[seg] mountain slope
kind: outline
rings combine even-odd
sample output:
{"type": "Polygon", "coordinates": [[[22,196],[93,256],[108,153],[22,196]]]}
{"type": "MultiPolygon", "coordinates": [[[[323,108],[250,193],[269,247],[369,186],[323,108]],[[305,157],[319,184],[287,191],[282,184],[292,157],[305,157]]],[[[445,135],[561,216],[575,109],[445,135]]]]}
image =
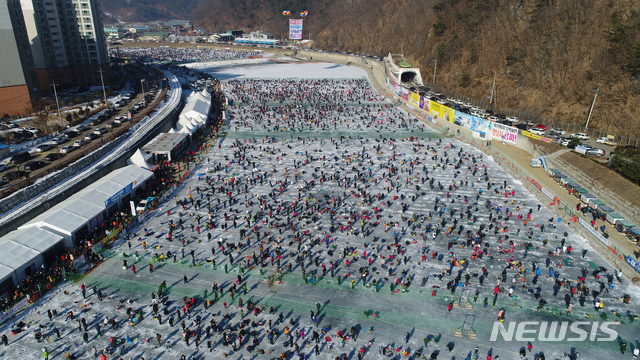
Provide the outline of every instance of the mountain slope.
{"type": "Polygon", "coordinates": [[[193,12],[202,0],[100,0],[102,11],[121,21],[130,22],[139,22],[175,19],[186,20],[190,19],[193,12]]]}
{"type": "Polygon", "coordinates": [[[404,52],[407,60],[422,68],[425,82],[430,84],[433,60],[438,59],[436,87],[478,99],[486,99],[495,73],[497,78],[498,107],[524,109],[524,116],[530,119],[549,118],[577,124],[584,124],[595,89],[600,85],[600,91],[590,124],[606,132],[629,135],[640,135],[640,121],[636,118],[640,107],[638,76],[640,71],[640,2],[633,0],[446,0],[326,0],[322,1],[260,0],[203,0],[192,18],[197,27],[205,27],[215,31],[234,29],[270,31],[280,37],[287,34],[287,18],[282,15],[282,10],[290,10],[293,18],[299,18],[299,12],[309,10],[309,16],[305,18],[304,39],[312,38],[318,48],[369,53],[378,55],[404,52]]]}

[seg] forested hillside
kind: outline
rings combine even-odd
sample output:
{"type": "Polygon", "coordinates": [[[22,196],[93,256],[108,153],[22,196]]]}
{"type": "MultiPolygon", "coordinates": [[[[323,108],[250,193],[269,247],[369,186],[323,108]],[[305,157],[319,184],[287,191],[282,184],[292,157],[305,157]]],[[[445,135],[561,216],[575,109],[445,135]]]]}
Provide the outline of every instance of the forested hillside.
{"type": "Polygon", "coordinates": [[[121,21],[130,22],[138,22],[175,19],[186,20],[190,19],[193,12],[202,0],[100,0],[102,10],[121,21]]]}
{"type": "MultiPolygon", "coordinates": [[[[310,13],[305,19],[304,38],[314,40],[317,48],[370,53],[377,55],[403,52],[408,61],[422,68],[424,80],[428,83],[432,81],[433,60],[438,59],[438,73],[436,84],[440,87],[479,99],[486,99],[490,91],[493,74],[497,74],[499,106],[521,109],[533,114],[579,124],[584,124],[596,88],[600,85],[600,91],[592,119],[593,126],[618,134],[640,135],[640,85],[638,81],[640,70],[640,1],[633,0],[308,0],[200,0],[199,6],[185,5],[183,12],[194,10],[191,18],[197,27],[204,27],[214,31],[236,29],[269,31],[280,37],[287,34],[287,18],[281,12],[289,9],[292,18],[300,18],[299,13],[306,10],[310,13]]],[[[170,2],[153,2],[176,6],[181,0],[170,2]]],[[[129,4],[139,4],[148,0],[130,0],[129,4]]],[[[167,9],[166,5],[155,8],[167,9]]]]}

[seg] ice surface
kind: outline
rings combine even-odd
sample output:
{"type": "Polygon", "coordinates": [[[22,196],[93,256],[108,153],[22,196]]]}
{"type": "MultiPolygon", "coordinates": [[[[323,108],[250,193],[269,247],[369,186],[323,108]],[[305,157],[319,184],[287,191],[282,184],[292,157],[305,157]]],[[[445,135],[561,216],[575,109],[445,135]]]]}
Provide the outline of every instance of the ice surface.
{"type": "MultiPolygon", "coordinates": [[[[583,268],[589,272],[584,282],[589,289],[600,289],[592,272],[599,266],[615,270],[590,248],[585,240],[555,220],[555,216],[517,181],[481,152],[457,141],[443,139],[402,111],[381,103],[373,105],[344,104],[305,106],[288,103],[274,106],[241,104],[232,108],[226,135],[171,198],[160,206],[149,220],[132,231],[130,242],[121,240],[105,262],[81,280],[88,286],[98,286],[109,298],[101,302],[93,294],[83,301],[78,284],[65,285],[2,328],[4,335],[17,319],[33,323],[26,333],[9,336],[10,346],[0,349],[0,357],[11,359],[41,359],[41,346],[47,346],[55,360],[68,351],[83,359],[91,358],[91,348],[103,349],[113,337],[134,339],[125,345],[124,359],[178,359],[182,354],[200,359],[255,358],[257,353],[245,350],[254,336],[246,336],[237,352],[222,344],[222,334],[213,334],[198,346],[181,340],[180,320],[170,327],[164,314],[160,325],[150,314],[151,295],[163,280],[168,284],[169,314],[174,317],[185,296],[212,299],[212,283],[224,287],[224,297],[206,310],[200,301],[185,325],[194,331],[196,314],[202,316],[204,329],[213,318],[221,327],[234,326],[234,332],[225,332],[235,339],[240,318],[239,296],[243,301],[244,315],[270,360],[288,350],[287,358],[293,358],[295,348],[282,347],[287,338],[282,332],[271,346],[266,336],[269,319],[280,333],[287,325],[292,332],[305,330],[305,339],[296,339],[303,355],[330,360],[344,353],[353,360],[362,347],[366,358],[377,358],[382,345],[394,347],[392,354],[397,360],[405,349],[414,358],[416,349],[428,356],[438,351],[438,359],[463,359],[478,346],[480,358],[485,359],[488,353],[513,360],[527,341],[489,341],[490,332],[501,308],[506,310],[505,326],[512,321],[588,321],[610,321],[621,321],[613,327],[632,350],[637,341],[637,322],[627,315],[637,310],[637,287],[613,279],[611,288],[598,296],[605,308],[596,313],[590,294],[581,308],[576,294],[572,313],[568,316],[564,298],[576,284],[583,268]],[[34,328],[51,335],[52,328],[45,309],[56,309],[60,315],[52,322],[63,332],[60,340],[38,344],[33,338],[34,328]],[[71,310],[88,321],[89,343],[85,344],[75,321],[64,322],[64,312],[71,310]],[[245,274],[241,279],[248,289],[232,300],[228,292],[244,265],[245,274]],[[522,291],[522,277],[530,289],[541,288],[541,298],[549,303],[538,312],[538,300],[522,291]],[[96,325],[106,317],[118,320],[118,330],[103,328],[104,336],[96,338],[96,325]],[[127,307],[146,311],[141,323],[131,326],[125,313],[127,307]],[[310,333],[329,328],[319,344],[320,356],[314,355],[310,333]],[[553,296],[554,282],[545,263],[547,258],[563,283],[557,296],[553,296]],[[507,264],[506,282],[500,281],[502,292],[492,306],[494,288],[507,264]],[[246,303],[251,299],[266,311],[256,316],[248,314],[246,303]],[[348,334],[352,325],[359,335],[341,345],[336,333],[348,334]],[[310,311],[317,312],[316,304],[320,305],[318,330],[310,322],[310,311]],[[278,249],[281,265],[288,272],[275,281],[278,249]],[[447,287],[461,270],[460,286],[452,293],[447,287]],[[532,265],[537,261],[542,273],[533,285],[532,265]],[[478,230],[484,225],[483,246],[476,247],[478,230]],[[163,262],[154,256],[170,252],[177,255],[163,262]],[[400,284],[392,294],[389,285],[410,281],[404,292],[400,284]],[[489,272],[482,286],[478,284],[483,266],[489,272]],[[623,304],[620,298],[631,291],[632,304],[623,304]],[[561,240],[574,249],[571,254],[562,251],[561,240]],[[303,264],[296,260],[304,260],[304,275],[316,277],[314,282],[303,280],[303,264]],[[168,238],[170,222],[181,223],[168,238]],[[208,228],[208,206],[212,208],[212,228],[208,228]],[[532,218],[526,223],[516,215],[526,216],[531,210],[532,218]],[[369,273],[363,281],[358,270],[367,268],[369,273]],[[265,258],[256,265],[253,254],[260,258],[262,248],[265,258]],[[459,306],[448,311],[448,304],[459,300],[459,306]],[[464,324],[462,339],[453,335],[464,324]],[[280,312],[285,319],[284,324],[275,324],[280,312]],[[469,338],[469,329],[476,331],[478,339],[469,338]],[[161,334],[162,346],[158,347],[155,335],[161,334]],[[529,242],[533,245],[526,253],[523,244],[529,242]],[[174,346],[170,351],[166,346],[167,338],[174,346]],[[372,281],[382,285],[378,293],[372,281]],[[334,277],[328,269],[333,261],[334,277]],[[261,233],[258,241],[253,227],[261,233]],[[432,339],[425,348],[424,338],[432,339]],[[589,250],[583,260],[582,249],[589,250]],[[207,349],[209,339],[214,350],[207,349]]],[[[547,359],[561,358],[573,348],[585,359],[612,359],[620,353],[618,342],[535,342],[528,360],[543,351],[547,359]]],[[[268,65],[265,77],[297,76],[298,65],[268,65]]],[[[253,67],[223,70],[244,75],[255,71],[253,67]]],[[[342,78],[353,69],[344,66],[342,78]]]]}

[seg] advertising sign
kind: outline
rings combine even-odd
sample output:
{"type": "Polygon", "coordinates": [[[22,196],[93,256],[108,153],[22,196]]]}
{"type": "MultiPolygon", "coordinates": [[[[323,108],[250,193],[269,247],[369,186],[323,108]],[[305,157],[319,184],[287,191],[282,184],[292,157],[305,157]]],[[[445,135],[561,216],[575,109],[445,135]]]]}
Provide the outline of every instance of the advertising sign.
{"type": "Polygon", "coordinates": [[[417,93],[411,92],[410,100],[411,104],[417,107],[419,107],[420,103],[420,97],[417,93]]]}
{"type": "Polygon", "coordinates": [[[588,231],[600,241],[608,247],[612,246],[611,245],[611,242],[602,236],[597,230],[590,226],[590,224],[583,219],[579,217],[579,223],[588,231]]]}
{"type": "Polygon", "coordinates": [[[130,201],[130,205],[132,216],[135,216],[136,214],[135,205],[133,201],[130,201]]]}
{"type": "Polygon", "coordinates": [[[472,117],[471,128],[472,131],[477,132],[484,135],[491,135],[492,131],[492,123],[491,121],[476,117],[472,117]]]}
{"type": "Polygon", "coordinates": [[[105,200],[105,208],[109,208],[112,204],[116,203],[119,199],[123,197],[127,194],[131,192],[134,183],[130,183],[130,184],[126,186],[111,197],[109,199],[105,200]]]}
{"type": "Polygon", "coordinates": [[[422,97],[424,96],[420,96],[420,100],[419,107],[424,110],[428,112],[430,111],[430,100],[427,98],[422,97]]]}
{"type": "Polygon", "coordinates": [[[3,323],[25,306],[29,303],[26,297],[19,302],[10,309],[1,314],[0,315],[0,323],[3,323]]]}
{"type": "Polygon", "coordinates": [[[631,255],[627,255],[626,259],[627,263],[633,267],[636,271],[640,273],[640,265],[636,260],[631,257],[631,255]]]}
{"type": "Polygon", "coordinates": [[[409,99],[409,95],[410,91],[404,88],[402,88],[401,91],[401,98],[408,102],[409,99]]]}
{"type": "Polygon", "coordinates": [[[296,40],[301,40],[302,38],[303,23],[303,19],[290,19],[289,22],[290,26],[289,35],[289,39],[296,40]]]}
{"type": "Polygon", "coordinates": [[[446,121],[448,121],[452,123],[454,122],[455,112],[455,110],[451,108],[444,106],[442,106],[442,110],[443,114],[442,118],[446,121]]]}
{"type": "Polygon", "coordinates": [[[504,142],[515,145],[517,142],[518,132],[517,128],[494,122],[492,125],[492,138],[502,139],[504,142]]]}
{"type": "Polygon", "coordinates": [[[430,112],[438,117],[443,118],[443,106],[440,104],[436,102],[431,102],[430,107],[430,112]]]}

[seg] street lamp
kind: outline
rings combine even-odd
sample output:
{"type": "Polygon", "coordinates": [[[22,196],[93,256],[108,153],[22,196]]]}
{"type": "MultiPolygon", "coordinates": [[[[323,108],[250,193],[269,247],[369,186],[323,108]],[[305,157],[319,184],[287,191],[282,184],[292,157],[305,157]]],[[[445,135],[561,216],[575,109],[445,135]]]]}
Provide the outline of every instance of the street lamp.
{"type": "Polygon", "coordinates": [[[106,91],[104,86],[103,75],[102,76],[103,70],[101,69],[101,67],[99,72],[100,74],[102,87],[103,91],[104,101],[105,105],[104,106],[105,108],[109,106],[108,105],[106,94],[106,91]]]}
{"type": "Polygon", "coordinates": [[[54,79],[51,85],[53,86],[55,98],[56,100],[57,109],[60,121],[60,125],[62,129],[62,119],[59,104],[56,88],[56,84],[54,79]]]}
{"type": "Polygon", "coordinates": [[[586,123],[584,132],[587,133],[587,130],[592,113],[595,103],[599,90],[599,85],[598,87],[595,91],[595,93],[593,101],[589,112],[587,121],[586,123]]]}
{"type": "Polygon", "coordinates": [[[143,103],[146,108],[145,92],[144,91],[144,83],[145,79],[141,79],[141,89],[143,97],[143,103]]]}

